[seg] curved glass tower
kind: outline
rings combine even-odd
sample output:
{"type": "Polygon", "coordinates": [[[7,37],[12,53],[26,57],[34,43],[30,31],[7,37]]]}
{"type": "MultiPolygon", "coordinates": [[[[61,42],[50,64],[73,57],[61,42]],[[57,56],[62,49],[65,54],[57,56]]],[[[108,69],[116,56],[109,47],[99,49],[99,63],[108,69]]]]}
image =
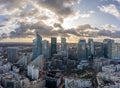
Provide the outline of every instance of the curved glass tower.
{"type": "Polygon", "coordinates": [[[33,47],[32,54],[33,52],[32,59],[32,60],[36,58],[40,55],[42,54],[42,38],[37,32],[36,35],[36,39],[33,40],[33,47]]]}

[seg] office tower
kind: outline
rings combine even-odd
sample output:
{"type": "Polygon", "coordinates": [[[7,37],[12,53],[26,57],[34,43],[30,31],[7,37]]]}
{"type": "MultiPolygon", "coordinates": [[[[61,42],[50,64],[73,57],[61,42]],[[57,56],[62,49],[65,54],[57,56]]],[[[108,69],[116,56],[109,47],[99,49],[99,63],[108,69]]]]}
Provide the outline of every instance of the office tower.
{"type": "Polygon", "coordinates": [[[120,59],[120,43],[112,43],[111,52],[111,59],[120,59]]]}
{"type": "Polygon", "coordinates": [[[51,56],[56,53],[57,53],[57,39],[54,37],[52,37],[51,40],[51,56]]]}
{"type": "Polygon", "coordinates": [[[103,56],[104,51],[103,47],[103,43],[99,42],[94,42],[94,47],[95,57],[103,57],[104,55],[103,56]]]}
{"type": "Polygon", "coordinates": [[[104,45],[103,44],[104,48],[104,57],[107,58],[111,58],[111,55],[112,43],[114,43],[114,40],[108,39],[104,39],[103,43],[104,45]]]}
{"type": "Polygon", "coordinates": [[[66,43],[66,38],[61,38],[61,51],[66,51],[67,44],[66,43]]]}
{"type": "Polygon", "coordinates": [[[88,52],[87,50],[88,56],[89,59],[93,59],[94,53],[94,43],[93,39],[89,39],[88,42],[88,50],[87,48],[88,52]]]}
{"type": "Polygon", "coordinates": [[[45,59],[48,59],[50,56],[49,46],[49,42],[47,40],[43,40],[45,41],[42,41],[42,54],[43,54],[45,59]]]}
{"type": "Polygon", "coordinates": [[[7,50],[8,62],[15,63],[18,59],[18,51],[16,47],[8,47],[7,50]]]}
{"type": "Polygon", "coordinates": [[[40,55],[42,54],[42,38],[37,32],[36,35],[36,39],[33,40],[33,48],[32,52],[33,56],[32,54],[32,60],[36,58],[40,55]]]}
{"type": "Polygon", "coordinates": [[[117,50],[118,55],[118,59],[120,59],[120,43],[118,43],[117,50]]]}
{"type": "Polygon", "coordinates": [[[86,41],[83,39],[79,41],[77,49],[78,60],[80,61],[83,60],[87,60],[87,56],[86,47],[86,41]]]}
{"type": "Polygon", "coordinates": [[[114,59],[118,58],[118,52],[117,48],[118,48],[116,43],[113,43],[111,49],[111,58],[114,59]]]}
{"type": "Polygon", "coordinates": [[[64,51],[67,56],[67,47],[66,38],[61,38],[61,51],[64,51]]]}
{"type": "Polygon", "coordinates": [[[77,54],[76,50],[77,52],[77,47],[69,47],[68,50],[68,58],[71,59],[75,60],[77,58],[77,54]]]}

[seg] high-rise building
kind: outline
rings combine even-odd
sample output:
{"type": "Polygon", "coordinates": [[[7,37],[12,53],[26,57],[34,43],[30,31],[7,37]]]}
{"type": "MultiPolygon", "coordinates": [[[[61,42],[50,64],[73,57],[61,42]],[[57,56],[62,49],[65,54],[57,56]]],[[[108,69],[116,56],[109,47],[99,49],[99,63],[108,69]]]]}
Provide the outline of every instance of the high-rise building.
{"type": "Polygon", "coordinates": [[[111,58],[111,55],[112,43],[114,43],[114,40],[108,39],[104,39],[103,42],[104,46],[103,44],[104,48],[104,57],[107,58],[111,58]]]}
{"type": "Polygon", "coordinates": [[[67,56],[67,47],[66,38],[61,38],[61,51],[64,51],[67,56]]]}
{"type": "Polygon", "coordinates": [[[18,59],[18,51],[16,47],[8,47],[7,50],[8,62],[15,63],[18,59]]]}
{"type": "Polygon", "coordinates": [[[120,59],[120,43],[112,43],[111,52],[111,59],[120,59]]]}
{"type": "Polygon", "coordinates": [[[45,41],[42,41],[42,53],[45,59],[48,59],[50,57],[50,53],[49,49],[50,51],[49,46],[49,42],[47,40],[43,40],[45,41]]]}
{"type": "Polygon", "coordinates": [[[66,43],[66,38],[61,38],[61,49],[62,51],[66,51],[67,44],[66,43]]]}
{"type": "Polygon", "coordinates": [[[51,40],[51,56],[56,53],[57,53],[57,39],[54,37],[52,37],[51,40]]]}
{"type": "Polygon", "coordinates": [[[77,57],[77,47],[69,47],[68,50],[68,58],[71,59],[75,60],[77,57]]]}
{"type": "Polygon", "coordinates": [[[88,58],[93,59],[94,55],[94,43],[93,39],[89,39],[88,42],[88,49],[87,54],[88,52],[88,58]]]}
{"type": "Polygon", "coordinates": [[[79,41],[77,49],[78,60],[80,61],[83,60],[87,60],[87,56],[86,47],[86,40],[83,39],[79,41]]]}
{"type": "Polygon", "coordinates": [[[40,55],[42,54],[42,38],[37,32],[36,35],[36,39],[33,40],[33,48],[32,52],[33,56],[32,54],[32,60],[36,58],[40,55]]]}
{"type": "Polygon", "coordinates": [[[103,43],[99,42],[94,42],[94,47],[95,57],[103,57],[104,55],[103,56],[104,51],[103,47],[103,43]]]}

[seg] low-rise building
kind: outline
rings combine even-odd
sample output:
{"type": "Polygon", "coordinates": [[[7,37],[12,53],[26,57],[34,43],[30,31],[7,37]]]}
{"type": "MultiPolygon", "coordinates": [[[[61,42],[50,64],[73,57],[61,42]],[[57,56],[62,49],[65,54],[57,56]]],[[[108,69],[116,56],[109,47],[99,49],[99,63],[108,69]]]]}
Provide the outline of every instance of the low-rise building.
{"type": "Polygon", "coordinates": [[[76,79],[72,78],[68,79],[70,78],[65,78],[65,88],[92,88],[92,83],[90,79],[76,79]]]}

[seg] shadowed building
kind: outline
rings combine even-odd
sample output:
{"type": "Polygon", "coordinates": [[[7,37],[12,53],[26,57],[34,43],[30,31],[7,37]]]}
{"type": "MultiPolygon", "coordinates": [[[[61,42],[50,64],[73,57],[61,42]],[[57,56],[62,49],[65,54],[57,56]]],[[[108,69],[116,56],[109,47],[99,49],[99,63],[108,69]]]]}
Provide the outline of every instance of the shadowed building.
{"type": "Polygon", "coordinates": [[[7,50],[8,62],[15,63],[18,59],[18,51],[16,47],[8,47],[7,50]]]}
{"type": "Polygon", "coordinates": [[[86,41],[83,39],[79,41],[77,51],[78,59],[79,61],[84,60],[88,59],[87,58],[86,47],[86,41]]]}
{"type": "Polygon", "coordinates": [[[51,57],[52,55],[57,53],[57,39],[54,37],[52,37],[51,40],[51,57]]]}
{"type": "Polygon", "coordinates": [[[104,57],[107,58],[111,58],[111,55],[112,51],[111,53],[112,49],[112,45],[114,42],[114,40],[108,39],[104,39],[103,43],[104,45],[104,57]]]}

